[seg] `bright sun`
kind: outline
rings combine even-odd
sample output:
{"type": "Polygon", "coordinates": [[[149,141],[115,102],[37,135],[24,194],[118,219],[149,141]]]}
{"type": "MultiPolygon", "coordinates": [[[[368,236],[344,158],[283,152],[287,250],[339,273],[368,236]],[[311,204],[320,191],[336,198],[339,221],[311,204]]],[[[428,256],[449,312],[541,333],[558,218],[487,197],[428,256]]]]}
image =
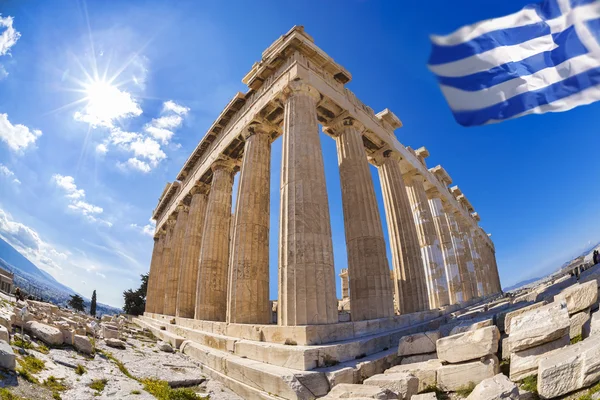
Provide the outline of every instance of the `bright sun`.
{"type": "Polygon", "coordinates": [[[85,114],[81,118],[95,125],[100,125],[111,126],[113,120],[126,116],[137,116],[142,112],[137,103],[128,92],[122,91],[116,86],[107,81],[99,80],[95,80],[84,85],[84,90],[86,95],[85,99],[87,102],[85,109],[85,114]]]}

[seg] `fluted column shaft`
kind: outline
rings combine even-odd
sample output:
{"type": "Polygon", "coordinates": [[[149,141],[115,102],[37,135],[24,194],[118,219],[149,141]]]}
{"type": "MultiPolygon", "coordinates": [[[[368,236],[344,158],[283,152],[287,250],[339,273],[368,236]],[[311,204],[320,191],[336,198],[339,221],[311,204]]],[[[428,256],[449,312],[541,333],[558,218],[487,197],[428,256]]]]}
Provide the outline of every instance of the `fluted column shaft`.
{"type": "Polygon", "coordinates": [[[482,292],[483,296],[488,296],[492,294],[491,283],[492,274],[486,247],[488,247],[483,243],[483,239],[481,234],[477,231],[481,229],[476,228],[474,234],[474,239],[480,258],[481,266],[480,270],[481,272],[479,276],[481,283],[482,292]]]}
{"type": "Polygon", "coordinates": [[[227,323],[244,323],[267,324],[272,320],[269,299],[269,269],[270,171],[271,139],[268,132],[257,127],[247,133],[241,170],[240,174],[232,240],[231,262],[229,272],[227,323]]]}
{"type": "Polygon", "coordinates": [[[349,283],[348,270],[343,268],[340,274],[341,282],[342,299],[348,299],[349,297],[349,283]]]}
{"type": "Polygon", "coordinates": [[[170,217],[165,223],[166,227],[163,249],[160,265],[157,276],[156,292],[154,308],[154,312],[160,314],[164,314],[165,306],[165,293],[167,289],[168,274],[171,258],[173,239],[173,232],[176,221],[174,218],[170,217]]]}
{"type": "Polygon", "coordinates": [[[196,296],[195,319],[214,321],[225,321],[227,305],[227,283],[229,256],[233,177],[233,165],[226,161],[216,161],[212,166],[213,176],[207,205],[199,263],[196,296]]]}
{"type": "Polygon", "coordinates": [[[480,296],[478,288],[477,280],[475,263],[473,257],[473,253],[472,249],[473,245],[471,238],[470,231],[470,225],[464,218],[464,217],[457,212],[455,215],[459,228],[465,251],[465,259],[467,267],[470,285],[473,297],[478,297],[480,296]]]}
{"type": "Polygon", "coordinates": [[[476,236],[475,228],[470,224],[467,229],[468,235],[468,241],[471,252],[472,257],[474,266],[474,271],[478,296],[484,296],[484,268],[483,262],[480,250],[476,236]]]}
{"type": "Polygon", "coordinates": [[[394,315],[390,273],[380,216],[368,162],[362,139],[362,128],[353,119],[347,119],[331,127],[336,133],[336,139],[341,188],[348,261],[348,271],[350,291],[350,305],[353,321],[381,318],[394,315]]]}
{"type": "Polygon", "coordinates": [[[195,310],[197,281],[198,277],[199,258],[201,249],[207,202],[207,198],[206,191],[209,189],[203,184],[199,184],[203,186],[194,186],[190,192],[191,198],[188,216],[188,220],[184,240],[184,245],[182,257],[182,264],[179,281],[177,303],[177,316],[187,318],[194,318],[195,310]]]}
{"type": "Polygon", "coordinates": [[[283,325],[300,325],[338,323],[338,317],[329,208],[315,103],[320,99],[320,94],[313,88],[300,81],[293,81],[285,91],[284,106],[284,127],[282,149],[281,192],[279,250],[279,285],[278,324],[283,325]]]}
{"type": "Polygon", "coordinates": [[[426,279],[420,252],[420,246],[410,204],[403,179],[398,160],[395,156],[389,154],[382,159],[378,169],[381,184],[392,257],[392,261],[395,278],[394,288],[400,314],[404,314],[427,310],[429,309],[429,300],[426,279]]]}
{"type": "Polygon", "coordinates": [[[147,291],[145,311],[152,313],[154,312],[155,298],[157,294],[156,286],[157,286],[159,279],[159,275],[160,271],[162,254],[164,241],[164,235],[159,235],[154,238],[154,244],[150,268],[148,282],[148,287],[147,291]]]}
{"type": "Polygon", "coordinates": [[[448,287],[443,259],[439,246],[439,241],[429,206],[427,196],[424,187],[424,178],[417,174],[409,174],[404,176],[407,191],[413,212],[414,219],[421,248],[421,253],[424,264],[427,279],[430,304],[431,309],[449,305],[448,287]]]}
{"type": "Polygon", "coordinates": [[[450,233],[454,251],[457,261],[459,276],[461,287],[462,298],[457,300],[460,302],[469,301],[474,297],[471,282],[471,280],[468,263],[472,263],[469,250],[465,245],[463,238],[455,212],[450,205],[444,204],[446,213],[446,217],[450,233]],[[466,252],[469,252],[469,256],[467,257],[466,252]]]}
{"type": "Polygon", "coordinates": [[[433,220],[439,241],[440,250],[442,252],[449,292],[450,303],[453,304],[463,301],[462,284],[461,282],[457,258],[454,249],[446,215],[441,197],[436,188],[435,190],[428,191],[430,208],[432,213],[433,220]]]}
{"type": "Polygon", "coordinates": [[[493,273],[494,274],[493,281],[494,294],[503,292],[502,291],[501,282],[500,280],[496,257],[494,248],[490,248],[490,260],[493,273]]]}
{"type": "Polygon", "coordinates": [[[169,267],[167,273],[167,282],[166,284],[164,310],[162,314],[176,316],[177,297],[181,267],[183,259],[182,259],[185,240],[184,241],[188,217],[189,207],[180,204],[177,208],[177,219],[173,230],[171,251],[169,267]]]}

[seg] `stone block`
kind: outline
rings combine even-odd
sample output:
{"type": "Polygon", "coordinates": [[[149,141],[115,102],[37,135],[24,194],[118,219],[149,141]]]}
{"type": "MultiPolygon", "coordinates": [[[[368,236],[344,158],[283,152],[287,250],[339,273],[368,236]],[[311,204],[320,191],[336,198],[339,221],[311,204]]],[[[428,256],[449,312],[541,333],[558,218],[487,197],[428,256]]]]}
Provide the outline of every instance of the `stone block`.
{"type": "Polygon", "coordinates": [[[489,327],[493,325],[493,319],[486,319],[482,320],[470,323],[471,322],[462,323],[456,326],[451,330],[449,334],[450,336],[465,332],[472,331],[486,327],[489,327]]]}
{"type": "Polygon", "coordinates": [[[589,309],[587,309],[576,313],[570,316],[570,330],[569,334],[571,339],[575,338],[577,336],[582,335],[583,331],[582,330],[584,326],[590,321],[590,313],[589,309]]]}
{"type": "Polygon", "coordinates": [[[105,339],[105,342],[107,346],[114,348],[125,349],[126,347],[126,343],[119,339],[107,338],[109,339],[105,339]]]}
{"type": "Polygon", "coordinates": [[[12,348],[6,341],[0,339],[0,367],[5,368],[11,370],[15,370],[16,366],[16,358],[12,348]]]}
{"type": "Polygon", "coordinates": [[[432,353],[431,353],[415,355],[404,357],[401,358],[400,364],[402,365],[418,363],[430,360],[437,359],[437,353],[436,352],[432,353]]]}
{"type": "Polygon", "coordinates": [[[511,361],[510,366],[510,379],[515,382],[523,379],[529,376],[536,375],[538,371],[538,364],[541,359],[549,355],[553,351],[569,345],[570,341],[569,336],[565,335],[560,339],[531,348],[510,354],[511,361]]]}
{"type": "Polygon", "coordinates": [[[566,303],[564,302],[555,302],[527,312],[513,318],[511,322],[509,340],[511,351],[514,352],[541,345],[542,344],[556,340],[568,334],[570,327],[570,321],[566,303]]]}
{"type": "Polygon", "coordinates": [[[590,330],[589,336],[596,335],[600,335],[600,311],[596,311],[598,312],[593,313],[591,317],[590,330]]]}
{"type": "Polygon", "coordinates": [[[562,300],[566,301],[569,314],[574,314],[590,307],[598,300],[598,289],[596,281],[590,281],[582,284],[577,284],[570,286],[554,297],[555,302],[562,301],[562,300]]]}
{"type": "Polygon", "coordinates": [[[499,315],[499,319],[503,319],[502,324],[503,328],[501,328],[499,322],[499,327],[501,331],[503,330],[505,333],[510,334],[510,326],[512,319],[518,316],[528,312],[546,305],[546,302],[540,302],[516,310],[507,312],[503,317],[499,315]]]}
{"type": "Polygon", "coordinates": [[[36,321],[30,321],[25,323],[25,329],[30,332],[33,336],[38,338],[48,345],[59,345],[63,344],[64,339],[63,334],[60,329],[52,326],[46,325],[36,321]]]}
{"type": "Polygon", "coordinates": [[[555,351],[551,355],[540,360],[538,368],[538,389],[539,395],[543,398],[551,398],[558,397],[579,389],[590,386],[596,383],[600,380],[600,341],[595,337],[591,337],[580,342],[555,351]]]}
{"type": "Polygon", "coordinates": [[[442,366],[442,361],[435,359],[432,360],[411,364],[395,366],[385,371],[384,374],[409,373],[415,376],[419,381],[419,386],[418,388],[419,392],[424,390],[428,387],[437,385],[437,369],[442,366]]]}
{"type": "Polygon", "coordinates": [[[495,376],[499,371],[499,363],[496,355],[491,355],[476,361],[458,364],[451,364],[440,367],[437,372],[437,384],[440,389],[446,391],[455,391],[466,387],[471,384],[478,384],[485,379],[495,376]]]}
{"type": "Polygon", "coordinates": [[[510,358],[511,354],[510,344],[509,339],[509,337],[505,337],[501,339],[501,356],[502,360],[506,360],[510,358]]]}
{"type": "Polygon", "coordinates": [[[398,397],[389,390],[380,388],[375,386],[356,384],[339,384],[332,389],[323,399],[327,399],[362,398],[377,399],[382,400],[395,399],[398,397]]]}
{"type": "Polygon", "coordinates": [[[3,340],[7,342],[8,344],[10,341],[10,337],[9,332],[5,326],[0,326],[0,340],[3,340]]]}
{"type": "Polygon", "coordinates": [[[92,344],[90,340],[87,336],[78,335],[74,335],[73,340],[73,345],[77,351],[78,351],[85,354],[92,354],[93,348],[92,344]]]}
{"type": "Polygon", "coordinates": [[[512,382],[504,374],[498,374],[490,378],[485,379],[478,384],[467,398],[467,400],[492,400],[515,399],[519,399],[519,390],[516,384],[512,382]]]}
{"type": "Polygon", "coordinates": [[[364,385],[370,385],[389,390],[398,396],[398,399],[409,400],[415,394],[417,394],[419,386],[419,379],[410,373],[402,372],[398,372],[400,373],[374,375],[363,382],[364,385]]]}
{"type": "Polygon", "coordinates": [[[431,353],[436,352],[436,342],[440,337],[439,331],[428,331],[430,332],[420,333],[404,336],[400,339],[398,349],[398,356],[406,356],[418,354],[431,353]]]}
{"type": "Polygon", "coordinates": [[[495,326],[491,326],[439,339],[436,344],[437,348],[438,359],[442,361],[446,361],[451,363],[455,363],[472,360],[496,353],[498,350],[498,344],[500,337],[499,329],[495,326]]]}
{"type": "Polygon", "coordinates": [[[428,393],[426,393],[414,395],[411,399],[412,400],[437,400],[436,394],[432,392],[428,393]]]}
{"type": "Polygon", "coordinates": [[[0,312],[0,325],[4,326],[9,332],[12,330],[12,326],[14,323],[16,319],[16,315],[12,312],[0,312]]]}
{"type": "Polygon", "coordinates": [[[326,371],[325,374],[331,388],[337,385],[343,383],[350,384],[357,383],[354,381],[355,369],[350,367],[346,367],[344,368],[336,368],[338,369],[333,368],[329,371],[326,371]]]}
{"type": "Polygon", "coordinates": [[[106,339],[118,339],[118,330],[112,328],[107,326],[104,326],[102,330],[103,334],[103,337],[106,339]]]}

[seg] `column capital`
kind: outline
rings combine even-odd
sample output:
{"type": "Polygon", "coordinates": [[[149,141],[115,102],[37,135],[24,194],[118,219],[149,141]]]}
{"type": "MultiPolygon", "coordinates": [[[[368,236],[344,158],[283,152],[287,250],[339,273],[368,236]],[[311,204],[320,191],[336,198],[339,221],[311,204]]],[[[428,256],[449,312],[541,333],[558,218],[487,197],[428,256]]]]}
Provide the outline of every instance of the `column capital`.
{"type": "Polygon", "coordinates": [[[479,222],[481,219],[478,213],[476,212],[472,212],[471,215],[475,221],[479,222]]]}
{"type": "Polygon", "coordinates": [[[219,156],[219,158],[212,163],[211,168],[213,172],[219,170],[227,170],[232,173],[236,165],[236,161],[228,157],[223,156],[219,156]]]}
{"type": "Polygon", "coordinates": [[[344,132],[347,127],[353,127],[358,130],[361,134],[367,130],[365,126],[361,122],[350,116],[347,111],[344,111],[323,126],[323,131],[333,136],[338,136],[344,132]]]}
{"type": "Polygon", "coordinates": [[[404,159],[401,154],[393,150],[386,146],[376,152],[370,156],[371,161],[378,167],[389,161],[398,163],[404,159]]]}
{"type": "Polygon", "coordinates": [[[441,165],[438,165],[428,170],[446,187],[452,184],[452,180],[447,172],[441,165]]]}
{"type": "Polygon", "coordinates": [[[248,125],[244,130],[243,128],[242,135],[243,139],[247,141],[251,136],[256,135],[270,135],[271,132],[276,131],[280,128],[268,122],[264,122],[260,121],[262,122],[257,122],[253,124],[248,125]]]}
{"type": "Polygon", "coordinates": [[[182,212],[188,213],[189,211],[189,206],[182,203],[181,203],[176,207],[176,211],[177,213],[182,212]]]}
{"type": "Polygon", "coordinates": [[[196,194],[207,194],[210,188],[210,186],[202,182],[199,181],[194,184],[194,186],[190,189],[190,193],[192,196],[196,194]]]}
{"type": "Polygon", "coordinates": [[[297,79],[290,82],[283,90],[283,100],[286,101],[295,96],[302,95],[310,97],[316,102],[320,101],[321,97],[320,93],[315,88],[311,86],[301,79],[297,79]]]}

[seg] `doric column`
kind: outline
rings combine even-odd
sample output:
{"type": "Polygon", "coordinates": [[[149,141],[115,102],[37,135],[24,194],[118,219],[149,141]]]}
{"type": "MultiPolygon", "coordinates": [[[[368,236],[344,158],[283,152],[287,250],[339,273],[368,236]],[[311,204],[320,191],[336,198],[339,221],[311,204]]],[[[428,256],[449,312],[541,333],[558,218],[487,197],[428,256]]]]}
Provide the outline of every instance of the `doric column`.
{"type": "Polygon", "coordinates": [[[279,250],[279,276],[278,321],[279,325],[300,325],[338,323],[338,317],[329,208],[317,118],[316,104],[320,97],[320,93],[300,80],[290,82],[284,93],[284,125],[282,149],[281,192],[279,250]]]}
{"type": "Polygon", "coordinates": [[[491,284],[491,278],[492,278],[490,265],[486,247],[487,247],[483,241],[481,229],[476,227],[475,226],[474,230],[474,240],[475,246],[480,257],[480,274],[478,274],[478,280],[481,285],[481,294],[484,296],[488,296],[492,293],[491,284]]]}
{"type": "Polygon", "coordinates": [[[189,210],[188,206],[181,204],[176,207],[177,217],[176,222],[173,230],[170,261],[167,273],[167,279],[164,308],[163,314],[174,316],[176,315],[177,297],[184,245],[186,228],[189,210]]]}
{"type": "Polygon", "coordinates": [[[448,283],[450,304],[455,304],[464,300],[457,258],[455,253],[449,226],[447,221],[446,214],[441,196],[437,188],[434,185],[427,193],[430,207],[436,232],[439,239],[439,246],[442,253],[445,269],[446,278],[448,283]]]}
{"type": "Polygon", "coordinates": [[[201,249],[207,202],[207,193],[209,188],[206,184],[198,183],[190,190],[191,197],[188,216],[188,221],[185,234],[181,268],[178,286],[177,307],[177,316],[187,318],[194,318],[195,311],[196,293],[198,275],[199,259],[201,249]]]}
{"type": "Polygon", "coordinates": [[[461,214],[457,211],[455,215],[459,228],[464,247],[465,262],[466,262],[471,290],[473,297],[480,297],[477,282],[477,278],[476,274],[475,263],[473,259],[473,253],[472,249],[473,245],[470,232],[470,225],[461,214]]]}
{"type": "Polygon", "coordinates": [[[341,283],[342,299],[348,299],[349,297],[349,283],[348,270],[349,269],[346,268],[342,269],[339,275],[340,279],[341,279],[341,283]]]}
{"type": "Polygon", "coordinates": [[[164,314],[165,304],[165,295],[167,288],[168,274],[171,258],[171,253],[173,241],[173,230],[176,223],[176,218],[172,215],[170,215],[165,223],[165,233],[163,249],[156,288],[156,294],[153,308],[155,313],[164,314]]]}
{"type": "Polygon", "coordinates": [[[253,126],[246,131],[243,160],[240,174],[232,240],[231,262],[229,272],[227,322],[238,323],[268,324],[271,320],[271,312],[269,300],[269,254],[270,186],[271,137],[268,130],[260,126],[253,126]]]}
{"type": "Polygon", "coordinates": [[[154,244],[150,268],[148,282],[145,311],[152,313],[154,312],[155,298],[157,294],[156,287],[159,280],[160,266],[164,242],[164,234],[158,232],[154,238],[154,244]]]}
{"type": "Polygon", "coordinates": [[[490,262],[493,274],[493,284],[494,294],[502,292],[501,281],[500,282],[499,272],[496,259],[495,250],[494,245],[490,246],[490,262]]]}
{"type": "Polygon", "coordinates": [[[399,164],[400,156],[390,151],[385,151],[383,156],[376,160],[381,184],[391,251],[393,268],[395,275],[394,289],[400,314],[404,314],[427,310],[430,308],[426,280],[415,223],[399,164]]]}
{"type": "Polygon", "coordinates": [[[207,203],[201,250],[200,254],[196,296],[195,319],[214,321],[225,321],[227,305],[227,282],[230,240],[230,227],[232,200],[233,170],[234,166],[231,161],[217,160],[211,166],[213,176],[207,203]]]}
{"type": "Polygon", "coordinates": [[[389,268],[380,216],[368,162],[362,139],[363,125],[351,118],[344,118],[326,128],[336,139],[344,218],[344,222],[348,261],[348,269],[350,292],[350,306],[353,321],[381,318],[394,315],[392,293],[389,276],[389,268]]]}
{"type": "Polygon", "coordinates": [[[458,299],[459,302],[469,301],[474,297],[471,282],[471,278],[468,264],[472,262],[469,249],[465,245],[459,224],[457,220],[459,212],[447,203],[443,203],[444,208],[447,221],[450,232],[453,247],[457,262],[461,287],[462,299],[458,299]],[[467,252],[469,253],[467,257],[467,252]]]}
{"type": "Polygon", "coordinates": [[[480,248],[476,239],[476,227],[474,227],[472,223],[467,223],[467,238],[473,261],[474,269],[474,273],[478,296],[481,297],[485,295],[483,285],[484,287],[484,267],[482,258],[480,248]]]}
{"type": "Polygon", "coordinates": [[[430,304],[430,308],[438,308],[449,304],[448,288],[443,258],[439,245],[439,241],[429,206],[427,196],[424,187],[424,178],[418,172],[414,171],[404,175],[406,188],[413,212],[414,219],[421,248],[421,253],[424,264],[427,279],[430,304]]]}

